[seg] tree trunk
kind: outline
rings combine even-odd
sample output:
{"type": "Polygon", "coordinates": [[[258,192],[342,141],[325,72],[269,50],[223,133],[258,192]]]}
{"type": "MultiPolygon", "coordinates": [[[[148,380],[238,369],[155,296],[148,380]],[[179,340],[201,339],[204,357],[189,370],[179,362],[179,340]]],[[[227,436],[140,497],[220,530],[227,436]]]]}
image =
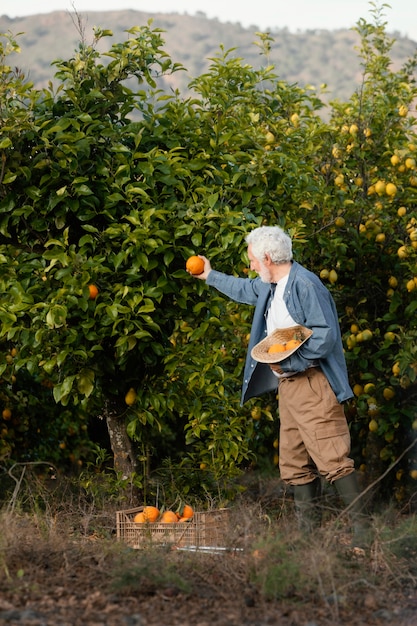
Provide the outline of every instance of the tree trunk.
{"type": "Polygon", "coordinates": [[[106,400],[104,410],[110,441],[111,448],[113,453],[114,461],[114,469],[124,479],[130,478],[137,471],[137,462],[132,447],[132,443],[127,434],[124,420],[120,416],[120,412],[117,408],[116,404],[106,400]]]}

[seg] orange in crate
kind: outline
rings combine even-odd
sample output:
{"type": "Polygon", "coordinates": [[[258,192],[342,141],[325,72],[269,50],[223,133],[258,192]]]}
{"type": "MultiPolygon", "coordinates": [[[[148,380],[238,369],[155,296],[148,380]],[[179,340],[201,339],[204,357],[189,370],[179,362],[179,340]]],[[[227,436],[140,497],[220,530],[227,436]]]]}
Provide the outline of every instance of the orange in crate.
{"type": "Polygon", "coordinates": [[[116,512],[116,524],[117,540],[124,542],[134,549],[140,549],[150,545],[171,545],[177,547],[189,547],[194,548],[227,546],[229,532],[229,509],[225,508],[201,512],[194,511],[192,518],[183,518],[184,523],[179,523],[175,514],[175,522],[171,523],[158,521],[154,523],[134,523],[135,517],[144,510],[143,506],[131,509],[116,512]]]}

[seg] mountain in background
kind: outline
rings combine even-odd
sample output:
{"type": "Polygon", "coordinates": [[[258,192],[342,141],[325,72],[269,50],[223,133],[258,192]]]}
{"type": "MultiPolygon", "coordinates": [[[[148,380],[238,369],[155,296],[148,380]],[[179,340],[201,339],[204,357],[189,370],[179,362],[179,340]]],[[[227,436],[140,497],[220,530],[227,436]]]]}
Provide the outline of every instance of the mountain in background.
{"type": "MultiPolygon", "coordinates": [[[[357,48],[360,43],[359,35],[352,30],[310,30],[303,32],[292,33],[286,28],[270,30],[270,34],[273,39],[269,58],[265,59],[255,42],[259,28],[245,29],[238,23],[223,23],[216,19],[208,19],[203,12],[193,16],[176,14],[148,13],[130,10],[120,11],[88,12],[75,14],[68,12],[57,12],[14,18],[0,16],[0,33],[10,32],[16,37],[22,52],[8,59],[8,63],[19,67],[38,88],[44,87],[54,78],[55,66],[51,64],[58,59],[69,60],[77,49],[81,38],[79,26],[80,23],[87,43],[93,43],[93,27],[112,30],[115,36],[102,38],[97,48],[103,52],[128,37],[126,30],[135,26],[145,25],[152,19],[151,28],[161,29],[165,44],[164,49],[175,62],[183,64],[188,72],[178,72],[166,78],[164,89],[178,89],[183,96],[187,94],[189,81],[207,71],[212,58],[221,54],[221,46],[225,51],[234,49],[230,54],[243,60],[255,68],[269,64],[274,65],[276,74],[289,83],[296,83],[301,86],[312,85],[319,91],[321,85],[326,84],[328,93],[323,99],[328,102],[332,100],[347,100],[360,85],[362,73],[357,48]]],[[[416,42],[393,33],[396,40],[391,53],[394,70],[399,69],[415,52],[416,42]]]]}

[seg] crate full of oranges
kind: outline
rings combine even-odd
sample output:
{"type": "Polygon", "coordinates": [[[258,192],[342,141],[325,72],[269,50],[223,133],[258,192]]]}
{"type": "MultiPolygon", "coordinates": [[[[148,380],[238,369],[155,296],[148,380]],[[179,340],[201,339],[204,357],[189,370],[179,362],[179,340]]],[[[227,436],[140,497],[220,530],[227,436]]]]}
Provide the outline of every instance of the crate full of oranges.
{"type": "Polygon", "coordinates": [[[143,506],[116,512],[116,527],[117,539],[124,542],[133,548],[139,549],[154,544],[162,544],[180,547],[192,547],[199,548],[208,546],[215,547],[224,545],[227,533],[228,509],[224,508],[201,512],[193,510],[191,506],[186,504],[181,507],[179,511],[166,510],[162,511],[156,506],[143,506]]]}

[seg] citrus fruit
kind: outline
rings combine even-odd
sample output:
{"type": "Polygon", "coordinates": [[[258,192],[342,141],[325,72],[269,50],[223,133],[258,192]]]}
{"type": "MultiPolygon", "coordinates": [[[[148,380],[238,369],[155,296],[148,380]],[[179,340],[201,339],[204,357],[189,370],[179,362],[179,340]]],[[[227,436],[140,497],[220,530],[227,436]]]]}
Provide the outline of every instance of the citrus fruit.
{"type": "Polygon", "coordinates": [[[96,298],[99,292],[97,287],[93,284],[89,284],[91,285],[88,285],[89,293],[89,298],[93,300],[96,298]]]}
{"type": "Polygon", "coordinates": [[[358,397],[363,394],[364,391],[363,386],[357,383],[357,384],[354,385],[353,388],[354,395],[358,397]]]}
{"type": "Polygon", "coordinates": [[[272,345],[268,348],[268,353],[276,353],[286,351],[286,345],[284,344],[277,343],[272,345]]]}
{"type": "Polygon", "coordinates": [[[160,520],[161,523],[177,523],[178,519],[174,511],[166,510],[162,515],[161,519],[160,520]]]}
{"type": "Polygon", "coordinates": [[[204,270],[204,260],[199,257],[194,255],[190,257],[189,257],[187,261],[186,262],[186,269],[193,275],[197,275],[201,274],[204,270]]]}
{"type": "Polygon", "coordinates": [[[395,184],[391,183],[387,183],[385,191],[388,196],[393,196],[396,194],[397,190],[397,188],[395,184]]]}
{"type": "Polygon", "coordinates": [[[2,411],[2,415],[3,419],[7,421],[11,419],[12,415],[10,408],[6,408],[2,411]]]}
{"type": "Polygon", "coordinates": [[[397,363],[396,361],[392,367],[392,372],[394,376],[399,376],[401,372],[400,366],[398,360],[397,363]]]}
{"type": "Polygon", "coordinates": [[[251,410],[251,416],[254,420],[258,420],[261,418],[262,414],[262,410],[260,406],[254,406],[251,410]]]}
{"type": "Polygon", "coordinates": [[[190,519],[192,518],[194,514],[194,510],[193,509],[190,505],[186,504],[185,504],[182,510],[182,514],[180,519],[190,519]]]}
{"type": "Polygon", "coordinates": [[[136,400],[137,395],[135,390],[132,388],[130,388],[126,394],[125,397],[125,402],[128,406],[132,406],[136,400]]]}
{"type": "Polygon", "coordinates": [[[145,520],[144,516],[143,511],[136,514],[133,521],[136,523],[145,523],[146,520],[145,520]]]}
{"type": "Polygon", "coordinates": [[[383,395],[384,399],[388,401],[394,398],[395,396],[395,392],[393,388],[391,387],[385,387],[383,391],[383,395]]]}
{"type": "Polygon", "coordinates": [[[160,512],[158,508],[154,506],[148,505],[144,507],[143,512],[144,521],[152,523],[156,522],[160,514],[160,512]]]}
{"type": "Polygon", "coordinates": [[[288,341],[286,345],[286,350],[291,350],[299,346],[301,342],[297,339],[292,339],[288,341]]]}

